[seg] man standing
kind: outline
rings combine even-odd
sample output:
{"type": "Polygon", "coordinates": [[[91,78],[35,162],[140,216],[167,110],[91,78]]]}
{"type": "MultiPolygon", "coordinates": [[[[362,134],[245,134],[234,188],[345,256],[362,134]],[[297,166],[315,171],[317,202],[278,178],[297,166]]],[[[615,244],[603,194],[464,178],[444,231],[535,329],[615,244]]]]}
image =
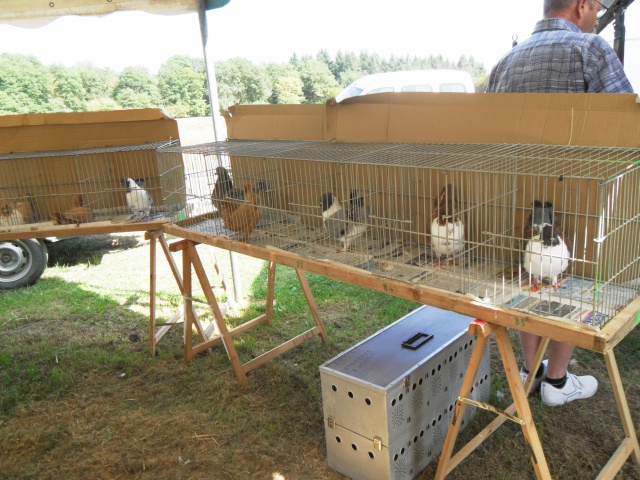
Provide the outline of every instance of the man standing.
{"type": "MultiPolygon", "coordinates": [[[[492,69],[486,91],[493,92],[550,93],[634,93],[615,52],[604,39],[593,33],[597,25],[598,12],[604,7],[596,0],[544,0],[543,12],[544,18],[537,23],[531,37],[516,46],[501,59],[492,69]]],[[[532,389],[540,387],[542,400],[545,405],[557,406],[579,399],[589,398],[597,392],[598,382],[593,376],[577,376],[567,372],[574,346],[551,340],[549,344],[549,358],[538,368],[532,389]]],[[[529,372],[528,367],[533,361],[542,337],[521,331],[520,338],[525,363],[520,372],[524,382],[529,372]]]]}
{"type": "Polygon", "coordinates": [[[544,0],[544,19],[538,22],[531,37],[516,46],[499,61],[492,70],[487,87],[486,92],[559,93],[634,93],[615,52],[604,39],[593,33],[597,24],[598,13],[602,6],[597,0],[544,0]]]}

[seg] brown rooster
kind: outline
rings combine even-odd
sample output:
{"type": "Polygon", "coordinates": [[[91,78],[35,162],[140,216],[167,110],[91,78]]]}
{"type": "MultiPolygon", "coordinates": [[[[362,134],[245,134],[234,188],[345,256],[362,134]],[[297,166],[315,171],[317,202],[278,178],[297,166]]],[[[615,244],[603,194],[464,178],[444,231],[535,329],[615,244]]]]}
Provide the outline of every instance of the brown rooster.
{"type": "Polygon", "coordinates": [[[213,204],[217,211],[221,211],[221,202],[226,196],[236,200],[242,201],[243,197],[243,191],[235,187],[227,169],[219,165],[215,170],[216,174],[216,179],[211,198],[213,204]]]}
{"type": "Polygon", "coordinates": [[[15,226],[34,222],[32,205],[30,201],[14,201],[8,200],[1,204],[0,205],[0,226],[15,226]]]}
{"type": "Polygon", "coordinates": [[[79,194],[73,199],[73,206],[63,213],[52,213],[51,218],[61,224],[78,224],[90,222],[94,217],[94,213],[90,207],[84,205],[83,195],[79,194]]]}
{"type": "Polygon", "coordinates": [[[221,214],[224,226],[228,230],[238,232],[242,232],[242,236],[238,240],[243,242],[247,240],[251,232],[256,226],[262,215],[261,209],[259,207],[259,198],[252,188],[251,184],[246,184],[244,188],[244,201],[239,200],[227,197],[221,201],[221,214]]]}

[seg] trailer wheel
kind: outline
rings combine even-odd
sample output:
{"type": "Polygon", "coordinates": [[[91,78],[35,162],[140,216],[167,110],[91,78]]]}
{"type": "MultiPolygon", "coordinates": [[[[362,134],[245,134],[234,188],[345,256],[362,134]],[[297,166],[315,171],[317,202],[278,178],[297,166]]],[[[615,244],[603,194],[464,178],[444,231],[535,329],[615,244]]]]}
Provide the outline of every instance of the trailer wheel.
{"type": "Polygon", "coordinates": [[[46,267],[48,258],[47,250],[44,242],[34,239],[22,239],[16,240],[0,241],[0,290],[12,289],[34,284],[40,277],[43,273],[46,267]]]}

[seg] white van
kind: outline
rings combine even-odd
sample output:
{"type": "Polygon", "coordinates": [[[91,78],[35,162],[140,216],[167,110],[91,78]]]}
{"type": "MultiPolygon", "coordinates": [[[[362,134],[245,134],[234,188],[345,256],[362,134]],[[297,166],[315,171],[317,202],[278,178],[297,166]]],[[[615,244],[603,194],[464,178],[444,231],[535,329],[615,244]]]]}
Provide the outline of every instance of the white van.
{"type": "Polygon", "coordinates": [[[364,76],[349,85],[335,97],[336,102],[340,102],[345,99],[351,97],[376,93],[391,92],[464,92],[471,93],[475,91],[472,77],[468,72],[459,70],[437,69],[433,70],[421,70],[388,72],[364,76]]]}

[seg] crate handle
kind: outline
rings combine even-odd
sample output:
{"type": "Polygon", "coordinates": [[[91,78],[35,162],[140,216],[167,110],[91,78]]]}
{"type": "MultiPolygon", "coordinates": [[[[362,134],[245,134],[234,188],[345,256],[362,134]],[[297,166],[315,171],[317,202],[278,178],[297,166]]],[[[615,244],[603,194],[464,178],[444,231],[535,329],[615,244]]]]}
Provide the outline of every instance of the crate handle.
{"type": "Polygon", "coordinates": [[[420,347],[432,339],[433,335],[421,332],[419,332],[407,339],[402,342],[402,347],[407,348],[414,350],[418,349],[420,347]]]}

